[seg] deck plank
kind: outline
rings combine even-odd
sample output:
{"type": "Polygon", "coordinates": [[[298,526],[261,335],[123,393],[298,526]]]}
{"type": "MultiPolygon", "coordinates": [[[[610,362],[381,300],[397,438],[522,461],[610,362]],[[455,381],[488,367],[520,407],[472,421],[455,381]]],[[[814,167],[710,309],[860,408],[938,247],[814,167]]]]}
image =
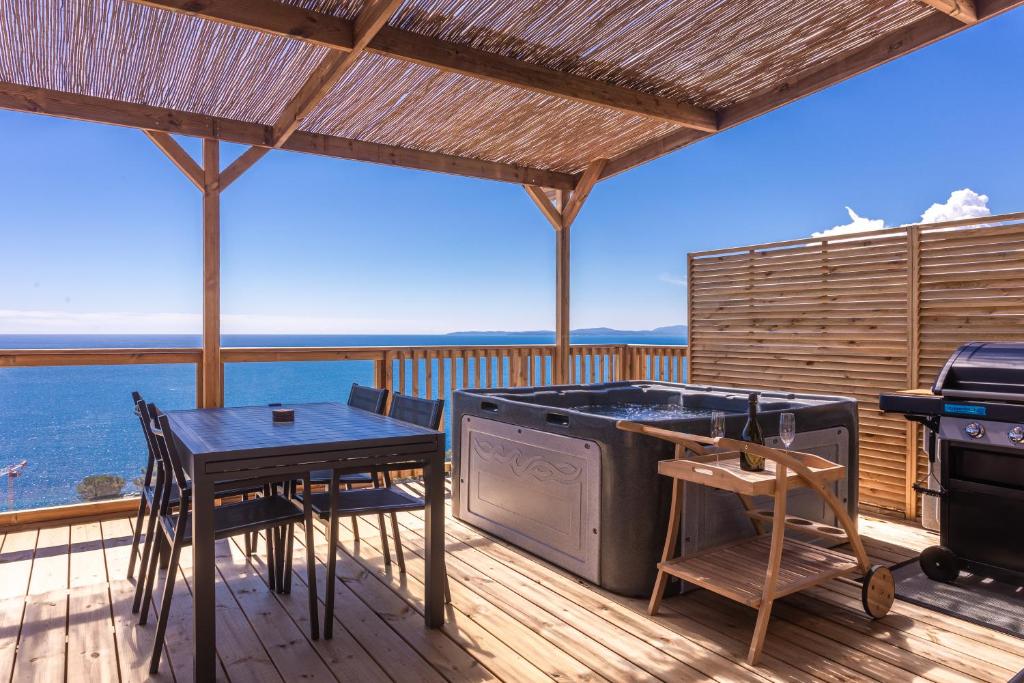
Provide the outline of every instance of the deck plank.
{"type": "MultiPolygon", "coordinates": [[[[217,555],[217,568],[221,578],[236,601],[277,669],[284,678],[323,683],[334,683],[338,680],[331,672],[320,656],[296,625],[267,585],[256,572],[260,570],[248,561],[243,551],[232,542],[225,542],[226,552],[217,555]]],[[[282,596],[282,599],[292,600],[291,596],[282,596]]]]}
{"type": "MultiPolygon", "coordinates": [[[[603,659],[610,678],[614,680],[659,678],[663,680],[677,680],[691,678],[717,678],[727,672],[730,680],[763,680],[759,674],[751,673],[747,678],[723,657],[716,668],[716,655],[696,646],[674,658],[653,643],[637,636],[634,629],[620,627],[603,619],[597,619],[587,606],[594,606],[601,598],[584,595],[586,589],[576,584],[577,590],[571,590],[568,598],[538,582],[531,581],[480,550],[480,536],[468,544],[452,533],[450,523],[447,545],[449,571],[453,577],[475,589],[511,614],[526,614],[529,624],[537,624],[536,614],[549,614],[542,621],[545,635],[550,637],[553,647],[571,647],[579,657],[589,653],[591,666],[600,668],[603,659]],[[575,634],[551,624],[555,618],[565,626],[576,623],[575,634]],[[624,671],[621,662],[629,666],[624,671]]],[[[406,549],[408,562],[410,551],[417,559],[417,567],[423,560],[422,515],[407,513],[400,516],[403,545],[406,549]]]]}
{"type": "MultiPolygon", "coordinates": [[[[319,639],[311,643],[330,670],[356,681],[371,683],[388,683],[392,680],[350,633],[336,614],[333,638],[329,640],[319,639]]],[[[290,595],[278,597],[280,603],[300,631],[308,638],[310,633],[309,617],[307,608],[308,590],[305,582],[306,570],[305,554],[300,547],[294,554],[293,581],[290,595]]],[[[255,555],[252,560],[256,574],[266,587],[267,581],[266,566],[262,555],[255,555]]],[[[321,619],[323,595],[322,591],[319,595],[321,619]]],[[[231,539],[237,548],[239,539],[231,539]]]]}
{"type": "Polygon", "coordinates": [[[132,528],[128,518],[101,521],[102,540],[109,581],[109,589],[114,628],[114,635],[118,650],[118,661],[121,681],[125,683],[149,680],[158,681],[170,681],[174,678],[166,670],[152,678],[148,673],[153,644],[153,628],[137,628],[137,615],[131,614],[131,607],[134,596],[135,582],[127,579],[127,568],[130,556],[132,528]]]}
{"type": "MultiPolygon", "coordinates": [[[[808,681],[807,672],[800,672],[786,663],[769,656],[756,668],[748,666],[744,660],[748,643],[743,643],[741,656],[723,646],[720,639],[712,636],[704,625],[690,620],[680,629],[680,619],[670,616],[652,620],[646,613],[646,602],[614,595],[595,586],[585,585],[575,577],[560,569],[530,557],[506,543],[482,533],[449,516],[446,525],[450,545],[453,540],[479,550],[511,568],[521,570],[530,578],[560,591],[572,601],[585,607],[592,617],[596,615],[625,631],[646,639],[672,656],[687,668],[696,667],[703,679],[714,678],[724,664],[727,678],[743,677],[742,673],[734,671],[737,665],[753,676],[777,680],[808,681]]],[[[423,513],[411,513],[418,521],[413,530],[422,529],[423,513]]],[[[410,488],[420,496],[423,492],[420,483],[410,483],[410,488]]],[[[685,675],[685,670],[678,670],[679,674],[685,675]]]]}
{"type": "MultiPolygon", "coordinates": [[[[496,641],[500,641],[535,668],[515,675],[519,677],[529,674],[536,679],[534,669],[545,676],[560,680],[588,681],[605,680],[602,676],[563,650],[552,646],[531,627],[478,595],[450,576],[453,602],[449,614],[454,612],[469,618],[459,622],[466,635],[473,634],[474,641],[486,632],[496,641]]],[[[359,526],[373,528],[361,534],[363,539],[358,549],[345,545],[347,551],[368,569],[393,584],[418,612],[422,612],[423,580],[425,568],[420,557],[411,553],[406,554],[407,575],[399,575],[397,565],[385,566],[380,550],[375,518],[367,517],[359,526]]],[[[489,659],[487,665],[495,667],[504,667],[509,659],[506,652],[502,657],[489,659]]],[[[343,544],[352,541],[346,532],[341,534],[343,544]]]]}
{"type": "Polygon", "coordinates": [[[65,672],[68,595],[68,577],[70,526],[41,528],[37,541],[31,579],[25,606],[21,636],[15,661],[12,680],[49,682],[63,680],[65,672]]]}
{"type": "MultiPolygon", "coordinates": [[[[751,668],[744,663],[755,612],[704,590],[666,599],[658,617],[647,617],[645,600],[615,596],[454,519],[446,521],[446,541],[453,600],[444,630],[423,629],[423,514],[399,514],[408,573],[384,563],[375,516],[360,522],[362,541],[356,544],[348,519],[341,525],[334,640],[310,640],[303,533],[296,533],[293,590],[288,596],[268,592],[262,555],[246,560],[238,538],[217,543],[218,679],[239,681],[463,681],[640,680],[797,681],[1004,681],[1024,667],[1024,640],[899,601],[883,620],[870,620],[860,609],[860,586],[840,578],[777,601],[761,664],[751,668]]],[[[155,619],[141,629],[129,609],[135,584],[125,578],[132,526],[127,518],[0,534],[0,680],[146,680],[155,619]]],[[[160,674],[151,680],[192,681],[191,552],[183,552],[160,674]]],[[[882,518],[861,518],[867,549],[876,561],[890,563],[905,560],[936,539],[930,532],[882,518]]],[[[321,609],[328,547],[319,521],[314,535],[321,609]]]]}
{"type": "Polygon", "coordinates": [[[71,526],[70,539],[72,547],[69,566],[68,630],[67,639],[67,680],[105,683],[118,679],[118,666],[107,574],[100,523],[93,523],[71,526]]]}
{"type": "MultiPolygon", "coordinates": [[[[410,581],[405,583],[388,581],[389,571],[383,568],[383,558],[376,547],[369,543],[369,531],[361,535],[362,541],[356,546],[349,524],[342,523],[340,538],[345,550],[338,555],[338,580],[374,609],[388,615],[387,622],[411,648],[433,664],[442,676],[450,680],[491,680],[504,674],[520,680],[549,680],[539,670],[508,646],[480,628],[465,613],[450,608],[446,610],[446,622],[443,630],[424,630],[423,625],[422,586],[410,581]]],[[[319,528],[316,534],[316,553],[321,565],[327,560],[327,539],[319,528]]]]}
{"type": "Polygon", "coordinates": [[[34,553],[39,532],[34,529],[6,534],[0,554],[0,680],[10,680],[12,673],[24,615],[25,601],[31,579],[34,553]]]}

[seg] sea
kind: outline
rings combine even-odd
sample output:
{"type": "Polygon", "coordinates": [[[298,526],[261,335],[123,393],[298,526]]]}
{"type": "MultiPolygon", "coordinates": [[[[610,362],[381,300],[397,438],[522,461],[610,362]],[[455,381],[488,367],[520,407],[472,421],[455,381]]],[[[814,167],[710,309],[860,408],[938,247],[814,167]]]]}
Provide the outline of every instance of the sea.
{"type": "MultiPolygon", "coordinates": [[[[0,476],[0,510],[26,509],[80,502],[91,494],[78,484],[91,475],[110,475],[124,481],[123,496],[135,493],[146,461],[145,445],[129,394],[135,390],[164,410],[195,408],[195,368],[194,364],[109,366],[0,368],[0,470],[27,460],[17,477],[0,476]]],[[[266,363],[230,363],[225,365],[225,406],[346,400],[351,383],[373,384],[372,361],[303,361],[266,363]]],[[[222,345],[228,347],[527,345],[553,343],[552,333],[520,334],[462,333],[451,335],[224,335],[222,345]]],[[[199,336],[179,335],[0,335],[0,348],[179,348],[199,346],[199,336]]],[[[686,338],[650,334],[609,332],[573,339],[574,343],[683,344],[686,338]]]]}

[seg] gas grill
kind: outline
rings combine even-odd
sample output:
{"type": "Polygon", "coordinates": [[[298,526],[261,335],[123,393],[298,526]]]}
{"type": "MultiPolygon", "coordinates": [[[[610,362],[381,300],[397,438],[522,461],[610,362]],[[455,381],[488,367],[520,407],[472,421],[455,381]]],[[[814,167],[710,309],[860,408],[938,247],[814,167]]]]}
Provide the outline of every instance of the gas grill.
{"type": "Polygon", "coordinates": [[[948,360],[930,391],[911,391],[880,395],[880,409],[902,414],[926,428],[929,475],[927,482],[914,485],[915,490],[938,499],[940,546],[929,547],[921,556],[921,567],[930,578],[943,581],[954,581],[960,570],[1024,585],[1024,343],[1000,342],[971,342],[960,347],[948,360]]]}

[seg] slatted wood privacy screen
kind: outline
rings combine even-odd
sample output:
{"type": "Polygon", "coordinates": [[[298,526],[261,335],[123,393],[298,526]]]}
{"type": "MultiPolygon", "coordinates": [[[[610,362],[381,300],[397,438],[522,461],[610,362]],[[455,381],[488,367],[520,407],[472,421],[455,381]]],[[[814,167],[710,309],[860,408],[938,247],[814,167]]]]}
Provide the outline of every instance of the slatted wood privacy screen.
{"type": "Polygon", "coordinates": [[[974,340],[1024,340],[1024,213],[878,231],[856,236],[816,238],[694,253],[688,255],[690,376],[693,382],[849,395],[860,400],[860,495],[862,504],[899,510],[911,516],[917,513],[917,501],[909,485],[924,470],[925,459],[919,456],[916,431],[901,417],[881,415],[877,406],[878,393],[912,387],[930,387],[943,363],[959,344],[974,340]]]}

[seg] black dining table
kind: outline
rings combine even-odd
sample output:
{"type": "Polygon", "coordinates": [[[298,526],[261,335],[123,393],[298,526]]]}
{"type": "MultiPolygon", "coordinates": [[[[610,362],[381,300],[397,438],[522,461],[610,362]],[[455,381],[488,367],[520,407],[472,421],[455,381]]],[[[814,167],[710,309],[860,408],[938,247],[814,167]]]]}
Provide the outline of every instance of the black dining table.
{"type": "Polygon", "coordinates": [[[344,472],[365,472],[373,468],[422,467],[424,471],[425,501],[425,586],[424,617],[427,628],[441,628],[444,618],[444,474],[445,434],[338,403],[315,403],[283,405],[294,410],[294,422],[274,422],[271,414],[276,405],[171,411],[166,413],[185,468],[192,481],[194,657],[195,681],[214,681],[216,668],[214,493],[218,485],[228,482],[267,483],[298,479],[311,470],[334,468],[344,472]]]}

